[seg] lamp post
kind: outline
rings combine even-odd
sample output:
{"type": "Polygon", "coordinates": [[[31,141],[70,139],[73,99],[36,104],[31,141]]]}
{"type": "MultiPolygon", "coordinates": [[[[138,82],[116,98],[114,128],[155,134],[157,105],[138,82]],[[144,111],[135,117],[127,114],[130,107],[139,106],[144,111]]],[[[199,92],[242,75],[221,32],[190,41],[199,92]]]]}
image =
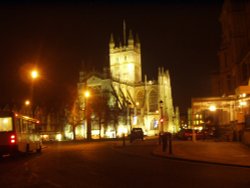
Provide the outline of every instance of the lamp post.
{"type": "Polygon", "coordinates": [[[22,112],[25,116],[26,115],[31,116],[32,114],[32,109],[30,108],[31,102],[30,104],[30,99],[29,101],[28,99],[24,101],[24,106],[22,112]]]}
{"type": "MultiPolygon", "coordinates": [[[[33,69],[30,71],[31,85],[30,92],[30,96],[31,102],[29,102],[30,105],[30,103],[32,104],[31,109],[32,113],[32,117],[34,117],[34,108],[33,110],[34,106],[34,81],[38,79],[39,75],[39,73],[37,69],[33,69]]],[[[27,105],[26,103],[25,101],[25,105],[27,105]]]]}
{"type": "Polygon", "coordinates": [[[159,103],[160,105],[160,120],[159,133],[162,133],[164,129],[163,128],[163,122],[164,124],[163,120],[164,122],[163,115],[163,102],[161,99],[159,103]]]}
{"type": "Polygon", "coordinates": [[[29,106],[30,105],[30,101],[28,100],[25,101],[25,106],[29,106]]]}
{"type": "Polygon", "coordinates": [[[90,97],[90,93],[87,89],[84,93],[85,105],[85,119],[87,131],[87,140],[91,140],[91,123],[90,110],[88,106],[88,98],[90,97]]]}
{"type": "Polygon", "coordinates": [[[128,100],[127,103],[127,125],[128,125],[130,129],[130,133],[132,129],[132,127],[130,117],[130,110],[131,104],[128,100]]]}
{"type": "Polygon", "coordinates": [[[34,80],[34,79],[38,78],[39,74],[37,70],[35,69],[33,69],[30,74],[32,79],[34,80]]]}
{"type": "Polygon", "coordinates": [[[160,111],[160,117],[159,132],[159,144],[161,144],[161,135],[163,132],[163,101],[161,100],[159,101],[160,111]]]}

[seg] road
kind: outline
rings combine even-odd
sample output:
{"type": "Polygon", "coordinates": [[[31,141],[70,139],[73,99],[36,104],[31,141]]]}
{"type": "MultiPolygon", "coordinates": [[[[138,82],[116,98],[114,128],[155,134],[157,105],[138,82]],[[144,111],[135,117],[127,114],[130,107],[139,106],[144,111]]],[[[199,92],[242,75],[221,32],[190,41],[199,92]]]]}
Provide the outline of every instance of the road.
{"type": "Polygon", "coordinates": [[[250,168],[245,168],[225,166],[174,160],[156,157],[151,155],[151,151],[156,147],[157,141],[151,140],[139,141],[132,144],[127,144],[124,148],[120,141],[82,143],[56,143],[48,144],[41,154],[33,154],[16,158],[5,158],[0,160],[0,187],[88,187],[99,188],[106,187],[160,187],[200,187],[204,188],[209,187],[225,187],[229,188],[233,187],[241,188],[250,187],[250,168]]]}

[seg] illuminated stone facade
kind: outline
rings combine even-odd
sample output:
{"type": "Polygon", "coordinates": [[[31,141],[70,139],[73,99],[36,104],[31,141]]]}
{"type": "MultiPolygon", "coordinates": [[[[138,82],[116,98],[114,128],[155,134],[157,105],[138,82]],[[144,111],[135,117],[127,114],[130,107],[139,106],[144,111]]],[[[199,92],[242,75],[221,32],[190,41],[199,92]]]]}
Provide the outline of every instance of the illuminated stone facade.
{"type": "MultiPolygon", "coordinates": [[[[126,26],[124,22],[123,29],[123,41],[115,41],[115,40],[112,34],[111,35],[109,46],[109,53],[110,61],[109,68],[104,70],[102,74],[94,72],[90,73],[86,73],[84,70],[80,72],[80,79],[78,85],[79,104],[84,108],[84,97],[83,92],[85,88],[109,92],[109,104],[111,107],[117,105],[117,107],[126,113],[118,115],[126,118],[118,118],[117,125],[107,125],[110,127],[102,128],[99,133],[102,137],[107,136],[111,137],[116,136],[120,136],[122,132],[129,134],[132,127],[141,127],[147,135],[157,135],[161,131],[177,132],[179,125],[179,112],[177,107],[175,112],[173,104],[169,71],[159,67],[158,74],[158,80],[147,80],[147,76],[144,77],[144,81],[142,81],[141,46],[138,36],[135,37],[130,30],[127,38],[126,26]],[[161,118],[163,122],[159,122],[161,118]]],[[[95,126],[92,123],[92,134],[95,126]]]]}

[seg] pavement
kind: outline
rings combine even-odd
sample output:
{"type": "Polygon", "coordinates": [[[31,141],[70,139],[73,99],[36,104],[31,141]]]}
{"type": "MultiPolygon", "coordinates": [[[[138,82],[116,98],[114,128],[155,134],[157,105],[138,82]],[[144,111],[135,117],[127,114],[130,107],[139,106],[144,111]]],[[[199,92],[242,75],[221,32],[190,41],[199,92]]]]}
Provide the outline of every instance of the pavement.
{"type": "Polygon", "coordinates": [[[250,167],[250,147],[243,144],[239,142],[225,142],[210,140],[200,141],[172,141],[172,155],[169,151],[169,146],[164,153],[162,145],[158,145],[156,149],[155,149],[152,154],[160,157],[164,157],[172,159],[185,160],[198,162],[209,163],[224,165],[236,166],[243,167],[250,167]]]}

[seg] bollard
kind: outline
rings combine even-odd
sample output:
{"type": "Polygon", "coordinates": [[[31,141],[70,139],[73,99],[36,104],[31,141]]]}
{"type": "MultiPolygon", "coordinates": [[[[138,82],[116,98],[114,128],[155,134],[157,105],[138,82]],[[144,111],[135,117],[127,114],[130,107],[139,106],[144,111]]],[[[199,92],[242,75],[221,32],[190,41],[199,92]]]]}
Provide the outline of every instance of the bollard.
{"type": "Polygon", "coordinates": [[[165,133],[161,135],[162,139],[162,151],[165,152],[166,152],[168,145],[168,137],[166,133],[165,133]]]}

